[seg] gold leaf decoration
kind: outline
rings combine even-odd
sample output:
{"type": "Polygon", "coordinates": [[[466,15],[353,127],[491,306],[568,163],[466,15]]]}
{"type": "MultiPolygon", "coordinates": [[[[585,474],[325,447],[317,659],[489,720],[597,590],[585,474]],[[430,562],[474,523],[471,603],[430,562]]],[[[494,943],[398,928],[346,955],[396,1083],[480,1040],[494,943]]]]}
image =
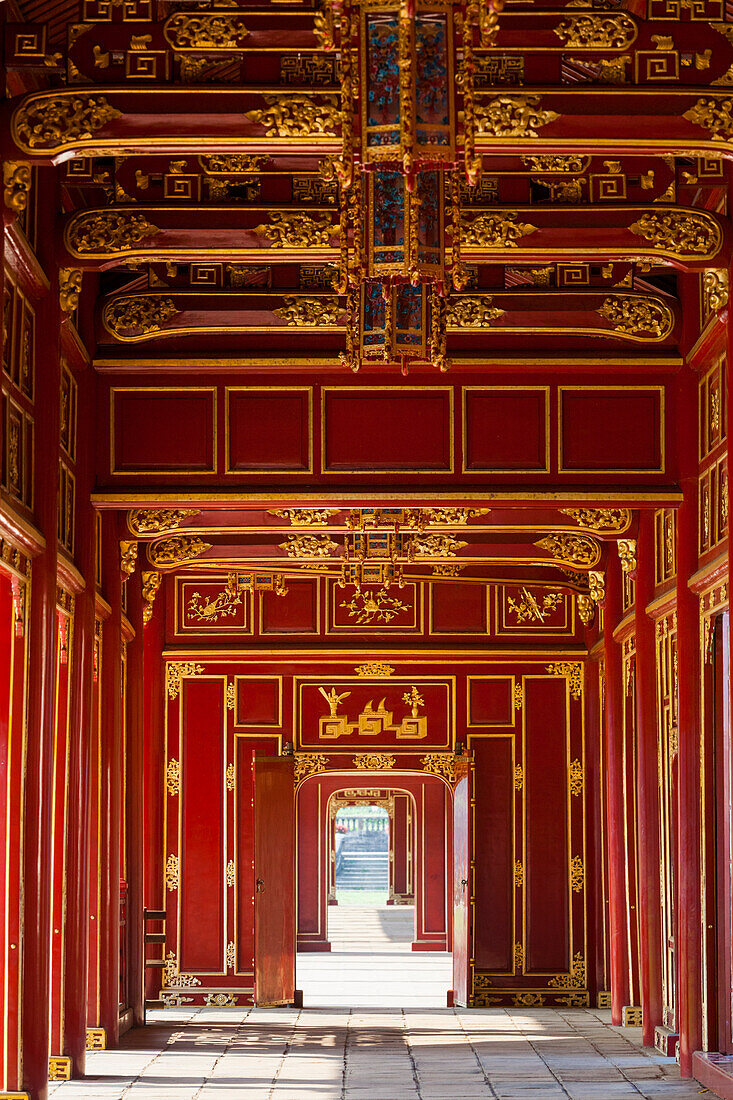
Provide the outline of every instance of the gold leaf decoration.
{"type": "Polygon", "coordinates": [[[467,220],[462,230],[462,244],[469,247],[494,248],[516,248],[518,240],[536,231],[536,227],[528,223],[519,222],[517,212],[488,212],[477,215],[467,220]]]}
{"type": "Polygon", "coordinates": [[[165,872],[165,883],[168,891],[174,891],[178,890],[179,884],[179,860],[177,855],[172,854],[167,857],[165,872]]]}
{"type": "Polygon", "coordinates": [[[238,998],[232,993],[219,992],[217,993],[209,993],[205,995],[205,1005],[212,1007],[229,1007],[236,1006],[238,1002],[238,998]]]}
{"type": "Polygon", "coordinates": [[[727,97],[701,98],[697,100],[693,107],[684,113],[683,117],[692,124],[701,126],[709,131],[713,140],[722,142],[729,141],[733,132],[733,99],[727,97]]]}
{"type": "Polygon", "coordinates": [[[274,315],[286,321],[288,326],[311,327],[338,325],[345,315],[346,309],[340,305],[338,297],[318,297],[317,298],[303,297],[296,298],[292,297],[285,299],[285,305],[274,309],[274,315]]]}
{"type": "Polygon", "coordinates": [[[235,767],[234,763],[229,763],[226,769],[225,776],[226,790],[229,792],[234,792],[236,784],[235,775],[235,767]]]}
{"type": "Polygon", "coordinates": [[[464,328],[477,328],[490,327],[492,322],[504,315],[505,311],[491,305],[493,298],[490,294],[480,296],[466,296],[449,301],[446,320],[449,327],[464,328]]]}
{"type": "Polygon", "coordinates": [[[135,534],[141,536],[152,534],[157,534],[177,529],[183,520],[199,514],[199,509],[133,509],[128,513],[127,520],[129,529],[135,534]]]}
{"type": "Polygon", "coordinates": [[[308,776],[321,773],[327,769],[329,765],[329,758],[327,755],[318,753],[294,753],[294,778],[297,783],[308,776]]]}
{"type": "Polygon", "coordinates": [[[234,860],[229,860],[226,865],[225,872],[225,881],[227,887],[232,887],[235,885],[236,877],[235,865],[234,860]]]}
{"type": "Polygon", "coordinates": [[[59,299],[61,310],[66,313],[71,314],[78,308],[83,279],[83,273],[80,269],[66,268],[60,268],[58,273],[59,281],[59,299]]]}
{"type": "Polygon", "coordinates": [[[629,227],[630,231],[648,241],[654,249],[676,257],[684,257],[706,255],[713,257],[720,249],[722,242],[721,230],[717,222],[711,215],[700,211],[691,211],[683,212],[671,211],[659,212],[655,211],[645,213],[629,227]]]}
{"type": "Polygon", "coordinates": [[[342,117],[340,109],[331,98],[323,98],[318,101],[309,96],[301,94],[294,95],[264,96],[267,108],[248,111],[245,116],[250,120],[263,126],[267,137],[306,138],[316,135],[337,136],[340,129],[342,117]]]}
{"type": "Polygon", "coordinates": [[[184,988],[188,988],[201,985],[201,980],[190,974],[180,973],[177,958],[174,952],[170,951],[166,957],[163,978],[163,987],[169,989],[184,988]]]}
{"type": "Polygon", "coordinates": [[[328,535],[323,535],[289,535],[286,542],[279,544],[289,557],[295,558],[326,557],[332,555],[339,547],[328,535]]]}
{"type": "Polygon", "coordinates": [[[75,141],[91,139],[96,132],[115,119],[121,117],[121,112],[110,105],[105,97],[63,92],[51,95],[30,95],[15,111],[12,118],[12,130],[14,138],[21,148],[28,152],[35,150],[53,151],[71,147],[75,141]]]}
{"type": "Polygon", "coordinates": [[[338,514],[338,510],[331,509],[289,508],[291,509],[270,510],[268,514],[288,520],[293,527],[317,526],[325,526],[329,524],[331,517],[338,514]]]}
{"type": "Polygon", "coordinates": [[[578,893],[584,891],[585,879],[585,873],[583,859],[579,856],[573,856],[570,862],[570,876],[571,888],[573,892],[578,893]]]}
{"type": "Polygon", "coordinates": [[[371,588],[356,590],[349,601],[345,600],[339,602],[338,606],[348,610],[348,619],[354,619],[356,624],[372,625],[382,623],[389,623],[400,614],[410,610],[409,606],[401,601],[397,596],[390,596],[384,588],[378,589],[371,588]]]}
{"type": "Polygon", "coordinates": [[[138,550],[138,545],[136,541],[132,540],[124,540],[120,542],[120,566],[121,572],[129,576],[134,573],[136,565],[138,550]]]}
{"type": "Polygon", "coordinates": [[[729,275],[726,269],[708,269],[703,274],[703,289],[706,307],[708,314],[715,312],[723,308],[728,304],[729,296],[729,275]]]}
{"type": "Polygon", "coordinates": [[[579,174],[584,172],[586,165],[585,158],[580,156],[553,154],[536,154],[521,157],[522,161],[530,173],[551,174],[579,174]]]}
{"type": "Polygon", "coordinates": [[[573,699],[578,700],[582,697],[583,687],[583,666],[582,662],[560,662],[546,666],[546,671],[551,674],[564,677],[569,680],[569,690],[573,699]]]}
{"type": "Polygon", "coordinates": [[[615,331],[630,336],[641,337],[645,334],[650,334],[647,338],[664,339],[672,332],[674,325],[674,316],[668,306],[660,300],[637,296],[608,296],[596,312],[607,321],[615,331]]]}
{"type": "Polygon", "coordinates": [[[177,796],[180,792],[180,782],[181,776],[180,763],[176,758],[171,758],[168,762],[166,768],[166,787],[167,791],[170,796],[177,796]]]}
{"type": "Polygon", "coordinates": [[[522,710],[524,699],[524,690],[521,682],[514,685],[513,694],[513,706],[514,710],[522,710]]]}
{"type": "Polygon", "coordinates": [[[580,951],[574,957],[570,974],[557,974],[547,982],[548,987],[559,989],[583,989],[586,984],[586,966],[584,958],[580,951]]]}
{"type": "Polygon", "coordinates": [[[424,771],[444,777],[452,786],[455,782],[455,756],[451,753],[429,753],[421,758],[424,771]]]}
{"type": "Polygon", "coordinates": [[[241,16],[228,13],[205,14],[201,13],[191,14],[179,12],[175,14],[166,22],[164,31],[166,39],[174,49],[197,50],[235,50],[249,34],[248,30],[241,16]]]}
{"type": "Polygon", "coordinates": [[[619,539],[617,543],[617,549],[623,573],[630,573],[634,571],[637,565],[636,552],[636,540],[626,539],[619,539]]]}
{"type": "Polygon", "coordinates": [[[119,298],[107,304],[103,311],[102,317],[104,328],[113,335],[124,338],[127,333],[145,334],[161,331],[162,327],[179,312],[172,300],[161,295],[140,295],[119,298]]]}
{"type": "Polygon", "coordinates": [[[338,225],[332,223],[329,213],[314,215],[297,212],[273,211],[270,215],[270,221],[256,226],[252,232],[272,242],[272,248],[298,248],[307,250],[316,247],[330,247],[331,239],[339,236],[340,230],[338,225]]]}
{"type": "Polygon", "coordinates": [[[513,773],[514,787],[515,791],[520,791],[523,789],[524,781],[524,772],[522,764],[519,764],[514,767],[513,773]]]}
{"type": "Polygon", "coordinates": [[[527,992],[515,994],[513,998],[513,1003],[515,1007],[541,1007],[544,1003],[544,996],[538,992],[527,992]]]}
{"type": "Polygon", "coordinates": [[[576,600],[579,618],[584,625],[589,625],[593,620],[595,616],[595,602],[589,594],[580,593],[576,596],[576,600]]]}
{"type": "Polygon", "coordinates": [[[80,257],[87,257],[116,254],[120,255],[135,252],[137,246],[159,232],[158,228],[147,220],[146,215],[125,211],[106,210],[82,212],[71,220],[65,230],[65,242],[71,254],[80,257]]]}
{"type": "Polygon", "coordinates": [[[362,753],[354,755],[353,760],[354,767],[358,770],[388,770],[394,767],[396,760],[395,755],[388,753],[362,753]]]}
{"type": "Polygon", "coordinates": [[[574,518],[579,525],[595,531],[605,531],[621,533],[629,528],[632,518],[631,510],[625,508],[605,509],[579,508],[561,508],[559,511],[574,518]]]}
{"type": "Polygon", "coordinates": [[[19,215],[23,214],[27,208],[28,198],[31,188],[32,181],[30,165],[20,162],[6,160],[3,165],[4,201],[5,205],[19,215]]]}
{"type": "Polygon", "coordinates": [[[204,671],[204,666],[190,661],[182,662],[171,661],[166,664],[166,688],[168,696],[172,701],[177,698],[181,688],[182,680],[185,678],[196,676],[204,671]]]}
{"type": "Polygon", "coordinates": [[[187,535],[175,535],[163,540],[148,545],[148,555],[150,562],[160,568],[165,567],[172,567],[184,563],[197,557],[211,548],[211,544],[204,541],[197,536],[187,535]]]}
{"type": "Polygon", "coordinates": [[[559,119],[560,115],[553,111],[541,109],[541,97],[537,95],[502,95],[493,98],[487,103],[480,101],[476,103],[475,114],[477,133],[499,138],[538,137],[537,129],[559,119]]]}
{"type": "Polygon", "coordinates": [[[233,940],[227,944],[226,953],[226,970],[234,970],[236,965],[236,946],[233,940]]]}
{"type": "Polygon", "coordinates": [[[590,536],[578,534],[558,533],[560,534],[547,536],[534,544],[538,548],[545,550],[555,559],[576,566],[582,565],[590,568],[599,562],[601,555],[601,548],[598,542],[590,536]]]}
{"type": "Polygon", "coordinates": [[[151,622],[154,602],[161,583],[162,577],[160,573],[156,571],[142,571],[142,596],[144,602],[142,612],[143,623],[151,622]]]}
{"type": "Polygon", "coordinates": [[[394,667],[384,662],[370,662],[355,667],[356,676],[365,677],[378,678],[391,676],[395,671],[394,667]]]}
{"type": "Polygon", "coordinates": [[[516,860],[514,866],[514,882],[515,888],[521,888],[524,884],[524,869],[522,861],[516,860]]]}
{"type": "Polygon", "coordinates": [[[417,557],[454,557],[459,550],[468,545],[465,541],[460,540],[451,534],[433,534],[425,536],[418,535],[411,537],[408,553],[417,557]]]}
{"type": "Polygon", "coordinates": [[[226,692],[226,701],[227,709],[234,710],[236,706],[236,684],[233,682],[227,685],[226,692]]]}
{"type": "Polygon", "coordinates": [[[483,508],[443,507],[425,508],[425,517],[428,525],[439,525],[462,526],[467,525],[469,519],[483,516],[488,514],[491,509],[483,508]]]}
{"type": "Polygon", "coordinates": [[[524,948],[522,942],[516,942],[514,946],[514,951],[513,958],[515,971],[523,970],[524,964],[524,948]]]}
{"type": "Polygon", "coordinates": [[[625,13],[611,15],[603,15],[587,14],[570,16],[558,25],[554,32],[566,47],[596,49],[626,49],[637,37],[637,24],[625,13]]]}

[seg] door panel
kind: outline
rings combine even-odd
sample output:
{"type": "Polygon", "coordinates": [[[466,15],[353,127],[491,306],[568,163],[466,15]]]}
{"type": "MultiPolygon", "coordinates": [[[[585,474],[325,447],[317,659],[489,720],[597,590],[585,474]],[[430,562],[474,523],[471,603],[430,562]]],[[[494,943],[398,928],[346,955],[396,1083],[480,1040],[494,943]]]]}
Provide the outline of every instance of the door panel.
{"type": "Polygon", "coordinates": [[[254,763],[255,879],[255,1004],[293,1004],[295,979],[295,845],[293,761],[291,757],[256,757],[254,763]]]}
{"type": "Polygon", "coordinates": [[[470,766],[468,761],[457,758],[456,763],[456,783],[454,797],[454,826],[453,830],[454,846],[453,875],[453,976],[454,1004],[468,1007],[472,991],[471,984],[471,931],[470,922],[471,912],[470,899],[472,888],[470,809],[470,766]]]}

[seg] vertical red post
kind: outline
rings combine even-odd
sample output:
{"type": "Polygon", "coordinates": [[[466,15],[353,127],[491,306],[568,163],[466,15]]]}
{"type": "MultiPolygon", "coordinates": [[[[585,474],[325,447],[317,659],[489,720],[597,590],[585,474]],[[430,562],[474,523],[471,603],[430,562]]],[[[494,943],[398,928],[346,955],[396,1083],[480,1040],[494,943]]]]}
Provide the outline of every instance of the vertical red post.
{"type": "MultiPolygon", "coordinates": [[[[53,277],[49,293],[38,309],[39,331],[47,335],[38,345],[36,361],[36,391],[40,398],[36,403],[34,417],[35,522],[47,542],[43,551],[33,562],[31,585],[27,739],[23,869],[24,924],[22,948],[21,1041],[24,1086],[33,1100],[46,1100],[48,1079],[49,1023],[51,861],[56,607],[58,458],[60,402],[60,368],[58,339],[60,316],[57,279],[53,277]]],[[[53,201],[56,189],[45,197],[53,201]]]]}
{"type": "Polygon", "coordinates": [[[101,793],[101,818],[100,827],[101,849],[100,865],[102,873],[100,921],[100,1016],[109,1048],[116,1046],[119,1040],[119,964],[120,942],[119,916],[120,898],[120,841],[122,754],[121,706],[122,684],[121,647],[122,613],[122,583],[120,565],[120,552],[115,515],[105,514],[102,523],[103,588],[112,612],[103,627],[101,763],[100,771],[101,793]]]}
{"type": "Polygon", "coordinates": [[[588,911],[588,982],[592,1005],[599,989],[605,989],[604,920],[603,908],[604,902],[602,840],[603,832],[601,819],[602,801],[599,782],[603,770],[600,758],[601,739],[599,733],[601,717],[600,712],[598,666],[594,659],[584,662],[584,718],[586,733],[585,746],[587,803],[589,819],[586,840],[587,861],[586,884],[588,911]]]}
{"type": "Polygon", "coordinates": [[[656,649],[653,620],[645,612],[654,595],[655,577],[654,563],[655,549],[654,514],[650,511],[641,512],[637,549],[637,566],[635,584],[637,774],[637,820],[641,993],[644,1045],[653,1045],[655,1028],[662,1020],[661,923],[658,761],[657,755],[656,668],[656,649]]]}
{"type": "Polygon", "coordinates": [[[143,791],[144,755],[143,698],[144,671],[143,604],[140,575],[137,571],[127,582],[127,614],[136,635],[127,646],[127,713],[126,790],[127,866],[128,900],[127,911],[128,935],[128,967],[127,982],[129,1005],[132,1010],[134,1025],[141,1026],[144,1022],[144,982],[143,908],[144,868],[144,795],[143,791]]]}
{"type": "Polygon", "coordinates": [[[698,551],[697,409],[698,405],[697,375],[687,369],[679,377],[677,444],[683,502],[677,512],[677,648],[679,675],[677,679],[678,703],[678,867],[677,944],[679,999],[680,1071],[685,1076],[692,1076],[692,1054],[702,1046],[701,874],[700,851],[701,838],[700,737],[700,637],[699,601],[688,585],[697,567],[698,551]]]}
{"type": "Polygon", "coordinates": [[[93,481],[92,461],[93,445],[91,431],[94,388],[89,372],[79,379],[79,426],[77,480],[76,543],[78,564],[85,580],[85,587],[76,597],[73,650],[70,689],[68,784],[65,968],[64,1003],[64,1051],[72,1060],[72,1076],[81,1078],[85,1071],[88,977],[88,935],[89,811],[91,738],[94,725],[92,710],[92,689],[95,616],[95,528],[94,513],[89,499],[93,481]]]}
{"type": "Polygon", "coordinates": [[[626,924],[626,903],[624,827],[624,772],[623,675],[621,646],[613,639],[613,633],[622,616],[622,581],[620,559],[613,548],[608,558],[604,618],[606,747],[607,783],[607,825],[609,880],[609,929],[612,1013],[612,1023],[621,1025],[623,1009],[629,999],[629,972],[626,924]]]}
{"type": "MultiPolygon", "coordinates": [[[[153,604],[152,616],[143,629],[144,665],[144,721],[146,750],[144,754],[144,903],[148,909],[165,910],[165,893],[163,883],[163,832],[165,789],[164,685],[162,653],[164,638],[165,595],[162,585],[153,604]]],[[[157,998],[161,985],[161,971],[152,969],[147,979],[147,996],[151,999],[157,998]]],[[[164,930],[163,925],[155,924],[148,930],[160,932],[164,930]]]]}

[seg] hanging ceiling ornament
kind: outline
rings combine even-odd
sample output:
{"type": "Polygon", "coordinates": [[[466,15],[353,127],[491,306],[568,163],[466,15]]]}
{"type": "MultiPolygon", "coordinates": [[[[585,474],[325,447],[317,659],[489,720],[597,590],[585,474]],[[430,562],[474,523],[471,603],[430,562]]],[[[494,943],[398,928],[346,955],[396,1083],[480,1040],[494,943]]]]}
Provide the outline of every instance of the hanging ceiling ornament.
{"type": "Polygon", "coordinates": [[[340,185],[341,259],[338,292],[347,295],[347,351],[342,360],[355,371],[364,362],[399,363],[405,373],[410,362],[428,362],[446,370],[446,290],[463,288],[466,279],[460,261],[460,176],[474,186],[481,168],[474,141],[473,50],[476,32],[483,46],[493,44],[502,0],[341,0],[333,0],[323,22],[335,32],[323,35],[325,47],[335,47],[336,28],[341,59],[342,157],[326,168],[337,176],[340,185]],[[457,158],[463,149],[463,168],[457,158]]]}

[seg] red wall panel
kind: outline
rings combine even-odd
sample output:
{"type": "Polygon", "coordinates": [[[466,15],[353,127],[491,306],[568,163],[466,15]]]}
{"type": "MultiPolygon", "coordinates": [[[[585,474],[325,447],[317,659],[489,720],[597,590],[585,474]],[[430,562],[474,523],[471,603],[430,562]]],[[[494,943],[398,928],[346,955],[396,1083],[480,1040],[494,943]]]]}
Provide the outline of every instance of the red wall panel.
{"type": "Polygon", "coordinates": [[[464,468],[468,471],[494,471],[545,470],[547,465],[548,426],[547,422],[549,391],[543,389],[522,392],[503,389],[467,389],[464,393],[464,413],[465,435],[464,468]]]}
{"type": "Polygon", "coordinates": [[[569,471],[661,471],[664,467],[662,434],[664,425],[663,418],[662,396],[656,388],[561,389],[559,394],[560,410],[560,468],[569,471]]]}
{"type": "Polygon", "coordinates": [[[287,582],[288,593],[282,597],[269,593],[263,594],[261,605],[261,633],[318,633],[318,580],[309,578],[302,581],[289,578],[287,582]]]}
{"type": "Polygon", "coordinates": [[[216,390],[170,389],[163,391],[152,389],[118,388],[111,393],[112,421],[112,469],[114,473],[201,472],[213,471],[215,464],[214,456],[216,427],[216,390]]]}
{"type": "Polygon", "coordinates": [[[324,471],[393,471],[406,470],[419,472],[450,471],[453,465],[452,444],[452,392],[444,389],[414,388],[371,390],[361,387],[357,389],[323,389],[324,471]]]}
{"type": "Polygon", "coordinates": [[[306,390],[279,390],[275,388],[266,390],[242,389],[231,389],[227,391],[228,452],[227,457],[227,471],[279,471],[308,472],[311,467],[310,440],[310,392],[306,390]]]}
{"type": "Polygon", "coordinates": [[[487,604],[485,587],[478,585],[440,583],[431,585],[431,627],[435,633],[487,633],[487,604]]]}
{"type": "Polygon", "coordinates": [[[511,736],[496,736],[477,741],[474,747],[476,800],[474,823],[475,873],[475,901],[477,917],[474,930],[475,967],[511,974],[513,967],[514,919],[513,893],[514,828],[513,744],[511,736]]]}

